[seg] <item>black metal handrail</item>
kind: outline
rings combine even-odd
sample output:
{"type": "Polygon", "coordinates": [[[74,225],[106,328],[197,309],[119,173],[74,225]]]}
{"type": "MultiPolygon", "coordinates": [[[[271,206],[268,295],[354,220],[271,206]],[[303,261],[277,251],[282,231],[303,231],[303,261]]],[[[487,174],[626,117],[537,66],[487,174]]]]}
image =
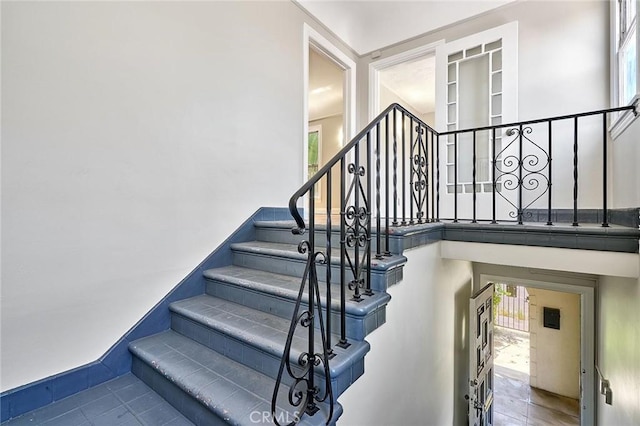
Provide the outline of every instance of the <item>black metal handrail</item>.
{"type": "Polygon", "coordinates": [[[498,223],[498,199],[502,203],[500,210],[508,211],[508,219],[523,225],[525,218],[534,219],[531,212],[546,195],[546,225],[552,225],[552,148],[554,124],[566,120],[573,125],[572,139],[573,195],[572,201],[573,225],[578,226],[578,162],[579,118],[602,116],[602,196],[602,226],[608,226],[607,191],[607,118],[610,113],[631,111],[636,114],[636,105],[512,123],[438,132],[400,105],[393,103],[377,116],[299,189],[291,197],[288,207],[296,223],[293,233],[302,236],[308,229],[308,238],[299,244],[299,252],[307,255],[307,263],[280,367],[272,402],[272,413],[275,419],[278,393],[285,369],[293,382],[289,393],[288,404],[297,408],[294,425],[303,413],[311,415],[318,411],[316,402],[328,401],[330,408],[327,424],[331,421],[334,398],[329,377],[329,361],[333,356],[332,333],[340,334],[336,346],[344,348],[350,346],[346,334],[346,310],[347,289],[351,291],[351,300],[358,302],[374,293],[371,284],[372,255],[379,259],[391,256],[389,230],[393,227],[448,220],[459,223],[459,195],[470,189],[464,202],[470,205],[472,223],[482,220],[498,223]],[[293,334],[298,326],[307,328],[309,347],[299,358],[297,371],[290,363],[293,334]],[[332,324],[331,303],[332,266],[338,268],[340,289],[338,325],[332,324]],[[324,308],[320,300],[318,267],[324,268],[326,300],[324,308]],[[544,123],[546,146],[533,138],[533,127],[544,123]],[[463,154],[470,158],[470,178],[461,174],[460,158],[463,154]],[[453,217],[441,218],[441,206],[449,208],[442,200],[452,197],[453,217]],[[447,145],[444,160],[446,176],[444,183],[440,178],[441,159],[440,146],[443,142],[447,145]],[[339,263],[332,264],[334,230],[339,238],[339,263]],[[319,368],[321,363],[324,369],[317,372],[325,375],[323,392],[315,382],[314,366],[319,368]],[[478,204],[486,203],[489,192],[491,215],[478,214],[478,204]],[[308,227],[297,205],[307,196],[308,227]],[[307,283],[309,287],[309,308],[299,313],[307,283]],[[314,327],[320,328],[322,348],[314,347],[314,327]],[[332,215],[335,206],[339,211],[339,231],[333,228],[332,215]],[[315,223],[324,212],[324,230],[315,223]],[[478,158],[479,146],[484,146],[484,155],[478,158]],[[339,184],[339,194],[335,195],[334,183],[339,184]],[[317,208],[318,198],[325,206],[317,208]],[[317,237],[324,241],[316,245],[317,237]],[[447,193],[441,194],[441,186],[447,193]]]}

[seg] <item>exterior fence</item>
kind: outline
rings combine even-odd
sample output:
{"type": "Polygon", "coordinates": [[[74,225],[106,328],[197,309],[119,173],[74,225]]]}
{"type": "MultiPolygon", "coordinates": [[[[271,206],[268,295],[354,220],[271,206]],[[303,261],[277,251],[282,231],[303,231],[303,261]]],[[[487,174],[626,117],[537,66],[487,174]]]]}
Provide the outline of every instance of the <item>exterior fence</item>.
{"type": "Polygon", "coordinates": [[[496,284],[494,301],[495,309],[495,324],[502,327],[528,332],[529,330],[529,297],[526,287],[522,286],[516,286],[505,284],[496,284]]]}

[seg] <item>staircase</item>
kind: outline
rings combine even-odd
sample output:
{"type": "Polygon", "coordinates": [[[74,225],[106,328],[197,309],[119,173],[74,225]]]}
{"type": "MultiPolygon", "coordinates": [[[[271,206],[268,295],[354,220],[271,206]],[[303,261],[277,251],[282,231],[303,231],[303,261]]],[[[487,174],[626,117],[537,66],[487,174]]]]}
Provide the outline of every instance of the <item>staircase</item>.
{"type": "Polygon", "coordinates": [[[401,280],[404,262],[403,250],[442,240],[629,252],[638,253],[637,208],[624,213],[608,210],[606,160],[603,164],[602,209],[578,209],[578,118],[600,115],[603,126],[603,159],[607,150],[607,115],[613,112],[634,111],[632,106],[517,123],[439,133],[398,104],[391,104],[291,196],[288,209],[260,209],[149,312],[98,361],[1,394],[1,421],[16,418],[53,402],[63,404],[66,397],[104,384],[109,392],[109,380],[132,372],[197,425],[301,424],[306,425],[335,424],[343,410],[337,398],[364,373],[364,358],[370,348],[365,337],[386,322],[387,287],[401,280]],[[456,151],[459,137],[466,134],[475,144],[476,132],[492,131],[491,182],[476,182],[476,162],[472,161],[471,193],[460,192],[455,159],[442,173],[453,171],[453,194],[448,178],[441,180],[440,166],[452,146],[456,151]],[[573,197],[554,209],[551,191],[551,130],[555,122],[567,120],[574,124],[573,155],[564,155],[573,160],[573,197]],[[609,227],[629,212],[632,230],[609,227]],[[597,217],[602,227],[577,227],[588,216],[597,217]],[[502,150],[496,150],[496,135],[503,133],[511,138],[502,142],[502,150]],[[522,226],[525,219],[546,222],[546,226],[522,226]],[[571,226],[550,226],[571,218],[571,226]],[[304,219],[298,207],[303,205],[309,217],[304,219]],[[541,133],[546,144],[531,138],[541,133]],[[542,133],[533,132],[534,125],[542,126],[542,133]],[[540,151],[536,156],[526,150],[534,148],[540,151]],[[475,192],[491,190],[479,198],[475,192]]]}
{"type": "MultiPolygon", "coordinates": [[[[292,234],[293,221],[253,221],[255,240],[230,244],[232,264],[203,271],[206,285],[204,294],[170,303],[171,329],[131,342],[128,347],[133,356],[132,372],[196,424],[205,425],[229,424],[240,425],[271,424],[274,420],[271,411],[272,396],[306,262],[307,256],[297,251],[301,236],[292,234]]],[[[385,308],[391,297],[386,292],[387,285],[396,281],[406,258],[396,255],[373,262],[371,267],[373,295],[364,297],[360,302],[347,300],[345,304],[347,348],[332,345],[334,354],[329,363],[331,388],[334,402],[333,414],[328,400],[318,405],[320,412],[312,416],[305,414],[299,419],[303,425],[335,424],[343,409],[336,400],[348,387],[364,373],[364,358],[370,348],[364,337],[385,322],[385,308]]],[[[276,419],[279,424],[288,424],[296,419],[296,408],[289,399],[289,388],[294,382],[288,377],[280,387],[276,400],[276,419]]],[[[301,354],[307,350],[306,329],[298,327],[293,338],[289,356],[292,364],[297,365],[301,354]]],[[[340,289],[338,284],[332,284],[332,343],[340,340],[339,305],[340,289]]],[[[321,392],[325,393],[323,368],[316,367],[315,374],[321,392]]],[[[339,258],[333,257],[329,265],[338,277],[339,258]]],[[[318,265],[320,281],[325,275],[324,265],[318,265]]],[[[320,333],[316,333],[316,348],[322,348],[320,333]]],[[[339,229],[332,229],[332,239],[339,240],[339,229]]],[[[326,233],[326,228],[317,227],[316,232],[326,233]]],[[[326,307],[326,296],[321,302],[326,307]]]]}

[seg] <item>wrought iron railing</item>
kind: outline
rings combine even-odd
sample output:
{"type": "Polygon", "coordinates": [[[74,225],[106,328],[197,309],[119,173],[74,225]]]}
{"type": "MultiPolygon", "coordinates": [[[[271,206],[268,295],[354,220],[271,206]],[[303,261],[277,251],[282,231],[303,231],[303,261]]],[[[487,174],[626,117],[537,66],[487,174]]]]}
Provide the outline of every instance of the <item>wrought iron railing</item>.
{"type": "MultiPolygon", "coordinates": [[[[574,226],[579,226],[579,159],[589,160],[589,179],[585,179],[588,198],[583,204],[583,209],[603,209],[597,214],[603,227],[608,227],[608,118],[610,114],[631,111],[636,114],[636,105],[533,120],[438,133],[439,139],[447,138],[449,145],[446,162],[447,176],[443,185],[447,193],[448,203],[438,204],[436,217],[440,219],[440,207],[446,208],[449,215],[444,217],[453,221],[468,220],[473,223],[484,220],[495,224],[499,221],[515,221],[519,224],[529,221],[539,221],[534,216],[534,212],[546,215],[546,225],[568,220],[574,226]],[[483,140],[489,169],[484,175],[489,177],[483,181],[477,180],[479,140],[483,140]],[[464,152],[469,159],[471,179],[460,183],[461,170],[458,162],[464,152]],[[567,211],[571,215],[564,220],[552,220],[557,209],[567,211]],[[553,188],[553,175],[564,171],[565,175],[556,180],[556,185],[563,184],[562,192],[553,188]],[[460,202],[462,197],[466,198],[465,209],[471,216],[460,218],[460,202]],[[599,194],[593,181],[595,174],[601,176],[602,190],[599,194]],[[579,157],[580,142],[584,143],[583,147],[588,149],[587,155],[579,157]],[[481,215],[478,210],[483,208],[491,211],[481,215]],[[560,164],[553,163],[560,159],[560,164]]],[[[436,191],[440,186],[439,179],[436,183],[436,191]]]]}
{"type": "Polygon", "coordinates": [[[283,382],[289,382],[288,403],[296,409],[294,425],[304,413],[312,415],[318,410],[317,403],[327,401],[330,407],[329,422],[333,411],[333,396],[329,374],[329,361],[334,355],[332,333],[339,335],[336,346],[345,348],[350,345],[346,333],[346,297],[357,302],[373,294],[371,286],[371,258],[391,257],[389,231],[393,227],[449,220],[453,222],[468,220],[473,223],[483,220],[493,223],[506,220],[523,224],[525,219],[534,220],[533,211],[545,212],[547,225],[552,225],[554,207],[571,208],[572,224],[578,226],[578,176],[579,119],[598,118],[602,132],[594,132],[593,123],[586,123],[590,149],[601,143],[602,161],[602,226],[608,226],[607,209],[607,133],[608,114],[631,110],[635,114],[635,106],[623,107],[564,116],[439,133],[399,104],[392,104],[381,113],[302,186],[290,199],[289,209],[297,224],[292,233],[299,235],[307,234],[307,239],[300,243],[299,252],[307,255],[307,263],[280,367],[272,401],[272,414],[277,425],[276,411],[277,397],[283,382]],[[569,161],[572,166],[571,203],[563,203],[551,185],[558,158],[569,161]],[[308,349],[299,356],[296,366],[291,364],[291,343],[297,327],[307,328],[308,349]],[[332,324],[331,305],[331,284],[335,282],[340,285],[338,324],[332,324]],[[323,268],[327,302],[322,306],[320,295],[320,278],[317,266],[323,268]],[[320,389],[314,376],[315,369],[322,376],[325,389],[320,389]],[[315,346],[315,327],[319,327],[321,348],[315,346]],[[339,234],[339,247],[333,248],[332,235],[339,234]],[[306,201],[305,220],[299,209],[302,200],[306,201]],[[308,285],[308,307],[301,306],[308,285]],[[337,281],[332,275],[332,264],[339,269],[337,281]],[[471,212],[470,217],[460,218],[460,210],[471,212]],[[537,134],[541,127],[546,129],[541,141],[537,134]],[[594,133],[603,137],[598,143],[593,141],[594,133]],[[445,178],[441,180],[441,168],[445,168],[445,178]],[[445,154],[441,153],[441,144],[446,148],[445,154]],[[470,170],[461,167],[465,161],[470,170]],[[334,215],[339,223],[334,227],[334,215]],[[568,123],[568,128],[558,123],[568,123]]]}

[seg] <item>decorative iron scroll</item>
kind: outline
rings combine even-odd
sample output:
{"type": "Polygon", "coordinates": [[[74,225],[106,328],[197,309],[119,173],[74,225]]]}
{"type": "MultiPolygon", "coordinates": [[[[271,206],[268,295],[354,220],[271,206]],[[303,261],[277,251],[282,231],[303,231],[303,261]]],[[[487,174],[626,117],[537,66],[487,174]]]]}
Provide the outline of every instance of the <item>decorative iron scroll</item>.
{"type": "MultiPolygon", "coordinates": [[[[416,218],[418,223],[422,223],[425,215],[424,209],[426,202],[428,193],[427,189],[428,185],[427,178],[428,161],[427,154],[427,139],[423,138],[424,128],[418,124],[415,128],[417,134],[416,139],[412,142],[411,151],[412,155],[411,160],[411,177],[410,181],[411,193],[411,199],[416,209],[416,218]]],[[[409,223],[412,224],[414,223],[412,215],[409,223]]]]}
{"type": "Polygon", "coordinates": [[[342,252],[352,276],[347,287],[354,292],[353,300],[358,301],[362,300],[361,289],[366,288],[366,272],[368,268],[370,253],[370,244],[371,238],[369,228],[371,214],[362,179],[366,174],[365,167],[350,163],[347,170],[352,177],[344,202],[345,210],[341,216],[345,227],[345,233],[341,242],[342,252]],[[355,204],[346,206],[351,201],[355,204]]]}
{"type": "Polygon", "coordinates": [[[550,163],[550,154],[532,140],[529,136],[533,131],[531,127],[509,128],[505,135],[514,137],[494,158],[494,177],[493,181],[494,191],[515,209],[509,212],[509,216],[521,222],[524,216],[531,217],[531,212],[524,212],[550,190],[551,184],[547,175],[550,163]],[[518,200],[514,204],[502,191],[515,191],[518,190],[518,200]],[[522,191],[533,192],[533,200],[525,204],[522,191]],[[518,141],[518,152],[512,155],[508,150],[518,141]],[[524,147],[534,149],[533,153],[524,153],[524,147]],[[498,160],[502,157],[502,166],[498,166],[498,160]],[[501,185],[501,190],[496,190],[497,185],[501,185]],[[502,156],[507,153],[503,159],[502,156]]]}
{"type": "Polygon", "coordinates": [[[330,408],[326,422],[327,426],[332,419],[334,410],[329,365],[329,349],[326,342],[325,323],[323,318],[316,264],[320,263],[330,267],[325,254],[319,251],[314,252],[309,242],[305,240],[299,244],[298,251],[302,254],[308,253],[306,265],[288,333],[283,356],[280,365],[271,403],[271,415],[275,424],[281,426],[277,410],[278,395],[283,379],[285,368],[289,377],[293,379],[293,384],[289,386],[288,399],[289,406],[295,407],[295,414],[286,417],[293,420],[286,426],[296,425],[300,420],[303,414],[313,415],[320,410],[316,404],[327,400],[330,408]],[[291,346],[295,331],[298,326],[308,329],[308,351],[301,354],[297,360],[297,365],[292,365],[291,358],[291,346]],[[320,389],[315,383],[314,369],[321,364],[323,365],[325,388],[323,395],[320,389]],[[314,336],[316,315],[320,330],[322,346],[320,352],[316,352],[314,336]],[[308,282],[309,286],[308,295],[308,308],[300,313],[302,300],[308,282]]]}

